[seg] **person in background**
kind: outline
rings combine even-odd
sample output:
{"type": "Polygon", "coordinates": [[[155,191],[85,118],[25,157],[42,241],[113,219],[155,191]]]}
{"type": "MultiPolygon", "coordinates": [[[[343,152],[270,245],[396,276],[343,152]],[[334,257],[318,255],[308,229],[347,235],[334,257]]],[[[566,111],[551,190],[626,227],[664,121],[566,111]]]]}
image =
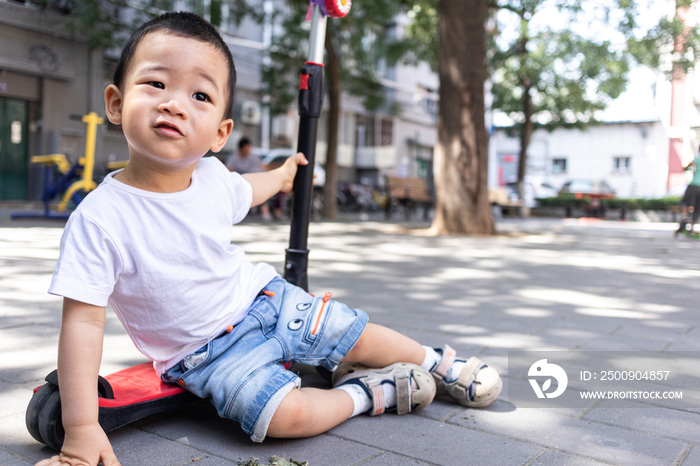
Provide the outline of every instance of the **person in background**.
{"type": "Polygon", "coordinates": [[[694,172],[693,177],[688,186],[681,200],[681,218],[678,229],[675,234],[677,235],[681,233],[690,232],[694,232],[694,226],[700,215],[700,147],[696,157],[683,169],[686,170],[692,169],[694,172]]]}
{"type": "MultiPolygon", "coordinates": [[[[246,137],[242,137],[238,143],[238,152],[229,156],[226,162],[226,166],[230,171],[234,171],[240,174],[255,173],[266,171],[266,168],[258,156],[252,153],[252,142],[246,137]]],[[[272,218],[270,211],[269,201],[259,205],[260,212],[264,220],[271,220],[272,218]]]]}

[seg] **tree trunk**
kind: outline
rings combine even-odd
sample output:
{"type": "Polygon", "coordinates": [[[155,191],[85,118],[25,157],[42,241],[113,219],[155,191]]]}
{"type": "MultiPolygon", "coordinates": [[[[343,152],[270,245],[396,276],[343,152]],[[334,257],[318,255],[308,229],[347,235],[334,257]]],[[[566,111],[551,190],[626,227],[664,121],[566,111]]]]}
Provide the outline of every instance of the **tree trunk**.
{"type": "Polygon", "coordinates": [[[438,64],[440,83],[440,104],[438,118],[438,139],[434,156],[434,167],[436,191],[436,211],[431,230],[437,234],[460,234],[489,235],[495,233],[488,196],[487,176],[488,164],[488,144],[484,116],[485,112],[484,95],[486,44],[485,26],[487,7],[483,0],[440,0],[438,35],[439,39],[438,64]]]}
{"type": "Polygon", "coordinates": [[[520,131],[520,153],[518,167],[518,176],[517,183],[519,199],[523,202],[521,213],[523,217],[529,217],[530,212],[525,200],[525,178],[527,166],[527,156],[533,130],[533,123],[532,119],[533,115],[532,102],[530,91],[531,85],[529,79],[525,78],[523,82],[523,111],[524,119],[520,131]]]}
{"type": "Polygon", "coordinates": [[[341,102],[340,75],[340,64],[333,44],[332,21],[328,21],[326,30],[325,47],[327,57],[326,72],[327,84],[329,99],[327,142],[326,165],[325,164],[326,176],[324,191],[324,199],[322,217],[328,219],[335,219],[337,215],[337,203],[336,196],[338,180],[337,152],[338,146],[338,137],[339,117],[341,102]]]}

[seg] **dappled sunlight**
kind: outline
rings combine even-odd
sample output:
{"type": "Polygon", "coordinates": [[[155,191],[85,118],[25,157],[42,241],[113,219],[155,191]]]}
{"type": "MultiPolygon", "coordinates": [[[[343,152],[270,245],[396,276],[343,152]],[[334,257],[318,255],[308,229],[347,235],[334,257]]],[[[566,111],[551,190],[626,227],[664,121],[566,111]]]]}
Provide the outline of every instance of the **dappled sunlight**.
{"type": "Polygon", "coordinates": [[[409,291],[405,293],[405,297],[411,300],[434,301],[439,301],[442,295],[438,292],[418,291],[409,291]]]}
{"type": "Polygon", "coordinates": [[[650,319],[656,317],[652,314],[643,312],[618,309],[602,308],[578,308],[574,311],[580,314],[598,317],[605,317],[623,319],[650,319]]]}
{"type": "Polygon", "coordinates": [[[464,344],[485,346],[491,348],[531,350],[548,350],[565,349],[567,348],[551,345],[543,342],[538,336],[512,332],[494,332],[492,331],[485,335],[452,338],[455,342],[464,344]]]}
{"type": "Polygon", "coordinates": [[[682,310],[673,306],[660,304],[648,303],[639,304],[632,300],[605,296],[573,290],[542,288],[530,288],[517,291],[516,294],[530,299],[573,306],[575,313],[595,317],[606,317],[622,319],[650,319],[657,318],[659,314],[666,314],[682,310]]]}
{"type": "Polygon", "coordinates": [[[453,334],[468,335],[486,334],[490,332],[490,330],[483,327],[467,325],[457,324],[445,324],[440,326],[440,329],[445,332],[453,334]]]}
{"type": "Polygon", "coordinates": [[[584,305],[589,307],[598,308],[630,309],[634,306],[631,301],[618,298],[608,297],[590,293],[565,289],[545,288],[528,288],[514,292],[519,295],[531,299],[575,306],[579,306],[584,305]]]}
{"type": "Polygon", "coordinates": [[[513,308],[505,310],[505,314],[516,317],[537,318],[547,318],[553,316],[554,312],[550,310],[541,309],[533,308],[513,308]]]}
{"type": "Polygon", "coordinates": [[[474,301],[459,299],[441,299],[440,304],[443,306],[457,308],[474,308],[480,305],[478,302],[474,301]]]}

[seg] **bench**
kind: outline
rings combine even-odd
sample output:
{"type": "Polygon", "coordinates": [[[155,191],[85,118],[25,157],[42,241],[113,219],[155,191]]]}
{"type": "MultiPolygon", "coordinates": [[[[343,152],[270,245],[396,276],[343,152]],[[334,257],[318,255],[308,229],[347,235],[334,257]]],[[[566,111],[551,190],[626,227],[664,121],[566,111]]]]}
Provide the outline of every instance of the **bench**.
{"type": "Polygon", "coordinates": [[[425,220],[428,220],[429,209],[434,205],[434,199],[430,193],[425,179],[421,178],[406,177],[402,177],[387,175],[386,179],[388,199],[385,208],[385,215],[387,219],[390,219],[392,211],[397,205],[401,205],[404,209],[406,219],[410,220],[412,214],[416,206],[419,205],[423,207],[423,216],[425,220]]]}
{"type": "Polygon", "coordinates": [[[511,200],[507,191],[503,188],[497,188],[495,189],[489,189],[489,202],[492,207],[496,209],[501,216],[511,215],[522,216],[522,210],[523,204],[522,200],[511,200]]]}

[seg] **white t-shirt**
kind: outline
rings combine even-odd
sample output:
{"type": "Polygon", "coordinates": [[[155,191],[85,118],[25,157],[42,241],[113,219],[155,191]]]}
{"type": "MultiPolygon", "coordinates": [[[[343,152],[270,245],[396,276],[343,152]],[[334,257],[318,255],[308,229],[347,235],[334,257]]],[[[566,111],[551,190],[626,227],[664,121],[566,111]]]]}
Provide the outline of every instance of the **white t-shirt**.
{"type": "Polygon", "coordinates": [[[232,243],[232,225],[241,221],[248,213],[252,200],[252,187],[239,174],[229,172],[220,161],[211,157],[201,159],[192,176],[191,185],[183,191],[175,193],[159,193],[140,190],[115,180],[112,173],[82,201],[70,217],[61,240],[61,251],[49,289],[50,293],[98,306],[110,305],[141,352],[154,361],[156,369],[161,373],[245,317],[249,306],[263,287],[278,274],[273,267],[263,263],[255,265],[246,260],[243,249],[232,243]]]}

